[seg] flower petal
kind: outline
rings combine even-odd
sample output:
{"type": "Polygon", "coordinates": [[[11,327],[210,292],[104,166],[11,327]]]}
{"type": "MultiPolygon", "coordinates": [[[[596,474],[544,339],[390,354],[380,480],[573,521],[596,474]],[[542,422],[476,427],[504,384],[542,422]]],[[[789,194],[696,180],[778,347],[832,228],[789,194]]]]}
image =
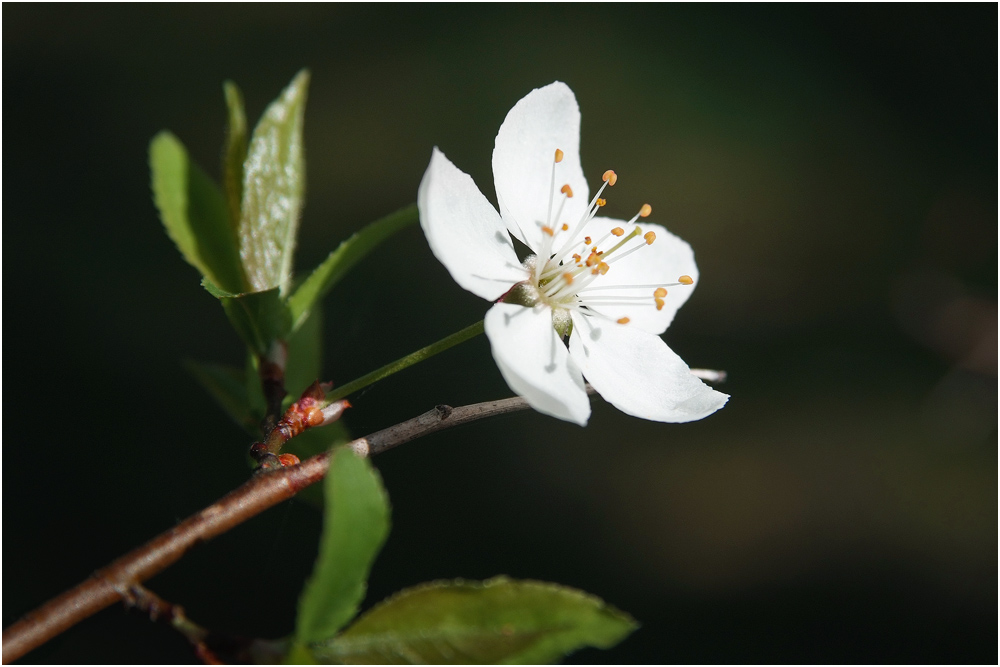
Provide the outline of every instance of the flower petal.
{"type": "Polygon", "coordinates": [[[433,253],[460,286],[484,299],[495,300],[509,290],[511,286],[527,278],[527,272],[519,263],[505,226],[497,212],[477,188],[471,177],[457,168],[435,146],[430,163],[418,189],[418,206],[421,225],[433,253]]]}
{"type": "MultiPolygon", "coordinates": [[[[663,333],[671,323],[677,311],[691,295],[699,277],[698,271],[690,245],[657,224],[639,222],[644,233],[651,231],[655,233],[655,241],[618,261],[612,255],[609,272],[593,282],[581,295],[585,303],[591,300],[594,309],[612,319],[628,316],[631,325],[653,334],[663,333]],[[691,285],[678,285],[669,287],[661,310],[656,309],[653,294],[655,287],[630,287],[637,285],[659,285],[676,283],[684,274],[696,281],[691,285]],[[641,303],[622,305],[601,305],[600,300],[606,302],[615,297],[640,297],[645,300],[641,303]]],[[[628,234],[632,229],[623,221],[597,217],[587,227],[585,232],[596,241],[602,238],[614,227],[622,226],[628,234]]],[[[614,254],[619,254],[643,243],[642,238],[636,238],[614,254]]],[[[613,246],[617,239],[612,237],[598,249],[606,250],[613,246]]]]}
{"type": "Polygon", "coordinates": [[[485,318],[485,332],[490,341],[493,356],[504,378],[512,390],[526,399],[533,408],[542,413],[585,426],[590,414],[590,404],[581,374],[553,327],[550,309],[543,307],[529,308],[512,304],[498,303],[489,310],[485,318]]]}
{"type": "Polygon", "coordinates": [[[570,354],[590,383],[603,398],[625,413],[641,418],[663,422],[686,422],[701,419],[721,408],[729,397],[710,388],[691,374],[688,367],[659,337],[632,327],[590,316],[573,313],[574,326],[569,345],[570,354]]]}
{"type": "Polygon", "coordinates": [[[580,129],[580,112],[575,96],[565,83],[557,82],[534,90],[518,102],[507,115],[497,134],[493,156],[493,171],[500,212],[512,234],[537,252],[542,246],[542,226],[548,224],[553,227],[566,223],[575,226],[587,211],[589,200],[589,190],[581,168],[579,151],[580,129]],[[565,200],[560,190],[564,184],[570,185],[573,196],[565,200]],[[563,159],[555,167],[553,182],[553,167],[556,148],[563,152],[563,159]],[[558,220],[549,218],[556,215],[562,200],[564,205],[558,220]]]}

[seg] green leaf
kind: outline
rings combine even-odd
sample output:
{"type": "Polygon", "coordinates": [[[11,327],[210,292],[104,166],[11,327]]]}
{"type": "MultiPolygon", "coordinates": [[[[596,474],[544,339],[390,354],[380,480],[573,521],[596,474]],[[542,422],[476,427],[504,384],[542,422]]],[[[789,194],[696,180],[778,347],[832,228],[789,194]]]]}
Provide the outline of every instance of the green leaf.
{"type": "Polygon", "coordinates": [[[358,262],[382,242],[400,230],[418,220],[417,206],[414,204],[393,213],[368,225],[340,244],[338,248],[329,255],[296,290],[289,300],[294,326],[299,326],[312,307],[358,262]]]}
{"type": "Polygon", "coordinates": [[[252,432],[255,437],[260,437],[260,424],[264,417],[267,408],[267,404],[259,374],[259,359],[253,351],[248,351],[244,376],[249,409],[254,421],[254,428],[252,432]]]}
{"type": "Polygon", "coordinates": [[[187,262],[199,270],[204,277],[227,291],[240,292],[246,288],[237,238],[228,222],[225,200],[217,187],[201,169],[191,161],[185,148],[175,136],[168,132],[161,132],[154,137],[150,145],[150,166],[154,199],[167,234],[174,242],[187,262]]]}
{"type": "Polygon", "coordinates": [[[241,369],[215,364],[199,362],[189,359],[184,361],[184,366],[212,396],[232,419],[242,428],[253,434],[259,421],[253,417],[249,405],[245,380],[245,372],[241,369]]]}
{"type": "Polygon", "coordinates": [[[483,582],[435,582],[402,591],[369,611],[335,639],[313,647],[313,654],[322,661],[352,664],[386,664],[551,663],[582,647],[610,648],[622,640],[638,626],[633,619],[595,597],[577,590],[550,583],[512,580],[499,577],[483,582]]]}
{"type": "MultiPolygon", "coordinates": [[[[317,454],[348,443],[351,439],[350,433],[341,420],[329,425],[311,428],[288,441],[281,451],[296,454],[302,461],[317,454]]],[[[310,504],[319,509],[324,508],[324,484],[314,484],[305,488],[296,495],[296,499],[310,504]]]]}
{"type": "Polygon", "coordinates": [[[321,380],[323,343],[322,336],[322,308],[314,308],[301,326],[287,337],[287,355],[285,375],[285,385],[289,395],[298,398],[301,393],[316,380],[321,380]]]}
{"type": "Polygon", "coordinates": [[[274,341],[284,339],[291,330],[291,322],[289,310],[285,302],[280,296],[278,287],[261,292],[257,292],[221,297],[223,307],[230,322],[244,341],[258,354],[266,354],[274,341]]]}
{"type": "Polygon", "coordinates": [[[234,233],[238,233],[241,220],[241,208],[243,185],[243,166],[247,153],[247,127],[242,94],[236,84],[230,81],[225,81],[223,87],[227,108],[226,145],[223,160],[224,188],[229,212],[229,221],[234,233]]]}
{"type": "Polygon", "coordinates": [[[267,109],[254,131],[244,165],[240,232],[240,254],[252,291],[259,292],[278,287],[283,295],[288,290],[291,275],[295,242],[305,183],[305,167],[302,138],[305,104],[309,78],[308,70],[303,70],[267,109]]]}
{"type": "Polygon", "coordinates": [[[353,617],[364,597],[368,572],[389,531],[389,510],[388,499],[377,473],[366,459],[359,458],[348,448],[340,448],[333,453],[324,485],[326,504],[323,530],[317,563],[300,599],[295,636],[298,645],[306,645],[331,637],[353,617]]]}

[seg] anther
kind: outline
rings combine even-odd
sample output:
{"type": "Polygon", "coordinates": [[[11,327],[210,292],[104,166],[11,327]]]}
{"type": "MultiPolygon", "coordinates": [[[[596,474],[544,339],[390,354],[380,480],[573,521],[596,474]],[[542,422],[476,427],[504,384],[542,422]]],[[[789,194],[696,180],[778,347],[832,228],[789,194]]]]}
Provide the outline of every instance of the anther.
{"type": "Polygon", "coordinates": [[[573,192],[571,186],[568,184],[564,184],[560,190],[560,192],[564,194],[569,198],[573,198],[573,192]]]}
{"type": "Polygon", "coordinates": [[[584,244],[589,246],[592,242],[592,238],[590,236],[586,236],[584,240],[584,244]]]}
{"type": "Polygon", "coordinates": [[[601,275],[605,275],[609,269],[609,265],[605,262],[600,262],[596,269],[601,275]]]}
{"type": "Polygon", "coordinates": [[[598,198],[595,203],[598,207],[602,207],[606,205],[606,200],[602,198],[598,198]]]}
{"type": "Polygon", "coordinates": [[[566,223],[563,223],[561,226],[561,230],[564,231],[568,231],[569,227],[570,226],[566,223]]]}
{"type": "Polygon", "coordinates": [[[603,173],[602,180],[607,182],[609,186],[614,186],[617,180],[617,176],[615,172],[610,169],[603,173]]]}
{"type": "Polygon", "coordinates": [[[542,228],[542,232],[550,236],[554,236],[554,230],[551,228],[547,226],[543,226],[542,228]]]}
{"type": "Polygon", "coordinates": [[[661,298],[656,297],[655,300],[656,307],[658,311],[662,309],[665,305],[665,301],[661,298]]]}
{"type": "Polygon", "coordinates": [[[572,284],[573,280],[573,275],[569,272],[565,272],[562,276],[567,285],[568,284],[572,284]]]}
{"type": "Polygon", "coordinates": [[[630,322],[630,318],[626,317],[623,317],[617,320],[618,325],[619,324],[627,324],[630,322]]]}
{"type": "Polygon", "coordinates": [[[623,228],[619,227],[617,227],[613,229],[612,228],[611,232],[614,236],[621,237],[625,233],[623,228]]]}
{"type": "Polygon", "coordinates": [[[647,245],[652,245],[656,237],[655,233],[651,231],[645,233],[643,237],[645,240],[647,245]]]}
{"type": "Polygon", "coordinates": [[[666,288],[660,287],[654,291],[654,297],[661,299],[667,296],[668,292],[666,288]]]}
{"type": "Polygon", "coordinates": [[[650,204],[644,204],[641,208],[639,212],[639,216],[644,218],[649,216],[652,211],[650,204]]]}
{"type": "Polygon", "coordinates": [[[557,148],[555,152],[554,160],[556,164],[562,161],[564,157],[564,155],[563,151],[557,148]]]}
{"type": "Polygon", "coordinates": [[[688,275],[683,275],[678,278],[678,283],[685,285],[689,285],[693,284],[694,280],[688,275]]]}

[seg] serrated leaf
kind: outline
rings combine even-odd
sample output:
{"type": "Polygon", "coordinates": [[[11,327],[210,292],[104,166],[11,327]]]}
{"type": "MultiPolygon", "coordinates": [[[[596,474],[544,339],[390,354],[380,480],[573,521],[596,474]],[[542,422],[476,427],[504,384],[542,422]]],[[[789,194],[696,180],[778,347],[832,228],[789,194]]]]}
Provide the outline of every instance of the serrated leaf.
{"type": "Polygon", "coordinates": [[[209,393],[238,425],[253,434],[258,422],[251,413],[248,400],[245,379],[245,372],[241,369],[215,364],[199,362],[189,359],[184,361],[184,366],[209,393]]]}
{"type": "Polygon", "coordinates": [[[223,296],[220,300],[230,322],[244,341],[258,354],[266,354],[274,341],[284,339],[291,330],[291,319],[287,305],[280,295],[278,287],[261,292],[248,293],[235,296],[223,296]]]}
{"type": "Polygon", "coordinates": [[[314,308],[299,328],[291,333],[287,339],[287,355],[285,375],[285,387],[289,394],[296,398],[310,385],[317,380],[321,380],[323,343],[322,336],[322,323],[323,317],[322,308],[314,308]]]}
{"type": "Polygon", "coordinates": [[[338,281],[358,262],[377,246],[401,229],[418,221],[417,206],[414,204],[386,216],[366,226],[346,240],[324,260],[296,290],[288,300],[294,326],[299,326],[307,314],[338,281]]]}
{"type": "Polygon", "coordinates": [[[430,583],[400,592],[367,612],[335,639],[313,647],[314,656],[325,662],[353,664],[388,664],[551,663],[582,647],[610,648],[622,640],[638,626],[633,619],[595,597],[574,589],[550,583],[512,580],[498,577],[484,582],[455,581],[430,583]]]}
{"type": "Polygon", "coordinates": [[[237,239],[228,221],[225,199],[215,184],[190,158],[182,143],[170,132],[161,132],[154,137],[150,145],[150,167],[154,199],[167,234],[174,242],[187,262],[197,268],[205,278],[228,291],[241,292],[246,288],[237,239]]]}
{"type": "Polygon", "coordinates": [[[353,617],[364,597],[369,570],[389,531],[389,508],[388,499],[378,474],[367,460],[357,456],[348,448],[341,448],[332,453],[329,471],[324,482],[325,507],[324,524],[317,563],[300,599],[296,625],[295,640],[301,646],[331,637],[353,617]]]}
{"type": "Polygon", "coordinates": [[[243,184],[243,167],[247,152],[247,127],[242,94],[235,82],[227,81],[223,85],[224,95],[227,107],[226,145],[223,160],[224,187],[229,213],[230,226],[237,234],[240,226],[243,184]]]}
{"type": "Polygon", "coordinates": [[[259,292],[278,287],[283,295],[289,287],[295,242],[305,182],[305,166],[302,140],[304,113],[309,77],[308,70],[303,70],[267,109],[253,133],[244,164],[240,232],[240,254],[252,291],[259,292]]]}

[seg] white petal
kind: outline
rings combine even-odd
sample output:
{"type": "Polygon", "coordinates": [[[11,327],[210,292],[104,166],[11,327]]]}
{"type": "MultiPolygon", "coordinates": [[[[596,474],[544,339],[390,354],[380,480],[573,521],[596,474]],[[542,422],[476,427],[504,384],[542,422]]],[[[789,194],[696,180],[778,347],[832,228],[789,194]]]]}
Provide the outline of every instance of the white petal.
{"type": "Polygon", "coordinates": [[[506,228],[497,212],[477,188],[471,177],[457,168],[435,146],[430,163],[418,189],[418,204],[420,223],[432,251],[460,286],[484,299],[496,300],[516,283],[526,279],[528,273],[519,263],[506,228]]]}
{"type": "MultiPolygon", "coordinates": [[[[598,278],[580,295],[586,304],[593,296],[593,309],[615,320],[627,316],[631,325],[656,335],[664,332],[672,321],[677,311],[691,295],[699,277],[691,246],[658,224],[645,223],[640,220],[638,224],[644,232],[653,231],[656,237],[653,244],[645,246],[616,262],[613,254],[607,274],[598,278]],[[654,287],[630,288],[634,285],[663,285],[676,282],[681,275],[690,276],[695,282],[691,285],[669,286],[662,310],[656,310],[653,297],[654,287]],[[598,301],[608,301],[608,297],[641,297],[644,301],[635,304],[607,305],[598,301]]],[[[596,218],[586,227],[586,233],[596,242],[617,226],[623,226],[627,234],[631,229],[623,221],[605,218],[596,218]]],[[[643,243],[641,237],[632,240],[615,253],[619,254],[643,243]]],[[[616,237],[610,237],[598,250],[607,250],[617,242],[616,237]]]]}
{"type": "Polygon", "coordinates": [[[497,135],[493,155],[493,172],[500,211],[511,233],[537,252],[542,246],[542,225],[548,224],[554,228],[564,223],[575,226],[586,212],[589,201],[589,190],[581,168],[579,150],[580,128],[580,113],[574,93],[561,81],[534,90],[522,99],[510,110],[497,135]],[[574,196],[566,200],[558,220],[549,218],[555,216],[564,197],[559,192],[564,184],[570,185],[574,196]],[[565,158],[555,166],[554,182],[553,175],[555,149],[562,150],[565,158]]]}
{"type": "Polygon", "coordinates": [[[625,413],[641,418],[663,422],[686,422],[701,419],[724,406],[729,397],[710,388],[691,374],[688,367],[659,337],[633,327],[573,313],[574,326],[569,346],[571,356],[591,384],[603,398],[625,413]]]}
{"type": "Polygon", "coordinates": [[[533,408],[542,413],[585,426],[591,410],[581,374],[552,325],[551,310],[545,307],[528,308],[512,304],[498,303],[489,310],[485,318],[485,332],[490,341],[493,356],[504,378],[512,390],[526,399],[533,408]]]}

